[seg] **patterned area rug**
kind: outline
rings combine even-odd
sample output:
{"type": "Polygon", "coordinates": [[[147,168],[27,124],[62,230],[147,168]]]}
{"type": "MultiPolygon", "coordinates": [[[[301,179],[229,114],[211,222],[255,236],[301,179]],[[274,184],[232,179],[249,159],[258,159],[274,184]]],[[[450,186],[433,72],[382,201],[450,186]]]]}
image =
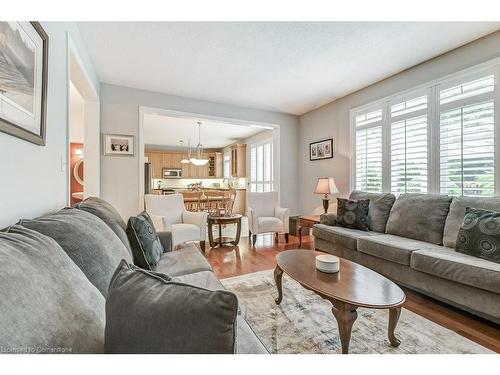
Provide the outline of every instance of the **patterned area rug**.
{"type": "MultiPolygon", "coordinates": [[[[314,293],[305,289],[285,274],[283,278],[283,300],[281,305],[276,305],[274,299],[277,294],[272,271],[269,270],[221,280],[225,287],[236,294],[239,298],[242,314],[267,348],[272,353],[340,353],[341,348],[336,321],[331,311],[331,303],[322,299],[314,293]]],[[[397,348],[390,346],[387,336],[388,311],[358,308],[358,317],[353,327],[350,344],[350,353],[377,354],[387,353],[394,354],[431,354],[494,353],[486,348],[408,310],[403,309],[396,330],[396,335],[401,341],[401,345],[397,348]]]]}

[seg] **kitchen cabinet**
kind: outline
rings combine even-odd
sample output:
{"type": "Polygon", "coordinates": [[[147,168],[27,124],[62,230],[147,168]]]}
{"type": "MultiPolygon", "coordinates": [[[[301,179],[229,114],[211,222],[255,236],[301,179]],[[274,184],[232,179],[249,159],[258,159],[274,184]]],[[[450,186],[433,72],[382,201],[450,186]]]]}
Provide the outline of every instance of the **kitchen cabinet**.
{"type": "Polygon", "coordinates": [[[190,163],[188,164],[182,164],[181,160],[188,155],[184,153],[173,151],[149,150],[144,152],[153,168],[153,178],[158,179],[162,179],[162,169],[165,168],[182,169],[182,178],[200,179],[217,178],[223,178],[223,158],[221,152],[204,152],[201,157],[209,159],[209,163],[203,166],[196,166],[190,163]]]}
{"type": "Polygon", "coordinates": [[[246,190],[244,189],[236,189],[235,194],[236,192],[233,208],[233,213],[236,214],[246,215],[246,190]]]}
{"type": "Polygon", "coordinates": [[[162,178],[162,170],[163,162],[162,153],[158,152],[149,152],[148,155],[148,159],[151,164],[152,164],[153,172],[153,178],[158,179],[162,178]]]}
{"type": "Polygon", "coordinates": [[[235,144],[231,146],[231,177],[246,177],[247,173],[246,172],[246,144],[235,144]]]}
{"type": "Polygon", "coordinates": [[[223,156],[221,152],[211,152],[213,153],[209,153],[209,165],[208,174],[209,178],[223,178],[223,156]]]}

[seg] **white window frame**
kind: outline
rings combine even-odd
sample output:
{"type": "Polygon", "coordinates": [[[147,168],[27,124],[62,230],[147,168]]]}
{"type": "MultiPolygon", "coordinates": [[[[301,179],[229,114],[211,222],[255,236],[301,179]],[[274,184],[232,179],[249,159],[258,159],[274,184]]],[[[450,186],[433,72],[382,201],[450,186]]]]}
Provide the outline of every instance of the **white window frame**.
{"type": "Polygon", "coordinates": [[[229,150],[227,150],[223,152],[223,178],[226,179],[231,179],[231,151],[229,150]]]}
{"type": "Polygon", "coordinates": [[[254,192],[258,192],[251,190],[252,184],[270,184],[270,190],[271,192],[275,191],[274,164],[275,155],[274,152],[274,138],[269,138],[250,144],[249,156],[250,154],[249,177],[249,191],[254,192]],[[258,180],[252,180],[251,170],[252,162],[251,156],[252,152],[252,148],[256,148],[262,145],[262,146],[268,144],[269,144],[271,148],[271,157],[270,166],[271,170],[270,172],[271,180],[269,181],[264,178],[265,173],[263,168],[262,175],[263,177],[262,181],[258,180]]]}
{"type": "MultiPolygon", "coordinates": [[[[470,98],[459,100],[441,105],[439,97],[440,91],[464,82],[473,80],[493,73],[495,82],[495,89],[493,93],[485,93],[471,98],[475,100],[484,97],[485,101],[493,99],[494,104],[495,132],[495,155],[494,163],[495,185],[494,196],[500,196],[500,57],[492,60],[452,74],[428,82],[349,110],[350,128],[350,149],[351,153],[350,168],[350,190],[354,190],[356,186],[356,116],[382,108],[382,148],[382,192],[391,192],[391,141],[390,137],[391,123],[391,105],[427,94],[428,156],[428,193],[440,194],[440,142],[439,135],[440,113],[445,110],[458,107],[464,103],[470,103],[470,98]]],[[[398,119],[405,116],[414,117],[416,112],[398,116],[398,119]]]]}
{"type": "Polygon", "coordinates": [[[384,182],[385,184],[386,166],[386,156],[385,152],[386,146],[385,144],[386,140],[385,129],[384,124],[387,113],[381,105],[380,103],[372,103],[371,105],[364,107],[360,112],[352,112],[350,117],[351,127],[351,138],[354,142],[351,142],[351,153],[352,157],[351,162],[351,191],[356,188],[356,141],[356,132],[359,130],[363,130],[379,126],[380,124],[382,127],[382,191],[385,191],[384,182]],[[356,116],[376,111],[378,110],[382,110],[382,117],[380,121],[360,126],[356,126],[356,116]]]}
{"type": "Polygon", "coordinates": [[[391,139],[392,123],[395,122],[407,120],[424,115],[427,115],[427,150],[428,154],[427,161],[427,168],[428,178],[427,185],[428,189],[427,193],[431,192],[430,179],[431,181],[431,160],[433,152],[430,142],[431,138],[430,132],[432,127],[430,112],[431,107],[430,102],[431,97],[429,88],[421,88],[405,94],[395,97],[390,100],[384,102],[386,114],[386,122],[383,123],[383,129],[385,126],[385,131],[386,135],[385,139],[386,143],[385,149],[387,163],[386,168],[387,172],[384,176],[383,187],[384,185],[384,192],[391,192],[392,188],[391,184],[392,156],[392,144],[391,139]],[[418,98],[423,96],[427,96],[427,108],[391,117],[391,107],[396,104],[418,98]]]}

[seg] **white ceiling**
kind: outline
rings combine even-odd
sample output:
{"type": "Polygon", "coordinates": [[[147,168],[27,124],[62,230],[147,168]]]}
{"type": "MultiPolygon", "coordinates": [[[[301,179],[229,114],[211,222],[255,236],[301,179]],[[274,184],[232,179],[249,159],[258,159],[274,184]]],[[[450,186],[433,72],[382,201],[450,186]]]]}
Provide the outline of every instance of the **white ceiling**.
{"type": "Polygon", "coordinates": [[[98,74],[102,82],[210,101],[283,112],[299,115],[322,105],[487,34],[500,29],[500,22],[283,22],[279,23],[253,22],[80,22],[79,26],[98,74]]]}
{"type": "Polygon", "coordinates": [[[186,147],[189,139],[192,149],[198,144],[198,128],[197,121],[202,121],[201,132],[201,141],[204,148],[212,148],[219,149],[246,138],[266,130],[267,129],[257,126],[246,126],[223,123],[212,121],[206,121],[202,119],[190,118],[171,117],[155,114],[144,114],[144,141],[146,145],[174,148],[180,147],[179,141],[182,139],[186,147]]]}

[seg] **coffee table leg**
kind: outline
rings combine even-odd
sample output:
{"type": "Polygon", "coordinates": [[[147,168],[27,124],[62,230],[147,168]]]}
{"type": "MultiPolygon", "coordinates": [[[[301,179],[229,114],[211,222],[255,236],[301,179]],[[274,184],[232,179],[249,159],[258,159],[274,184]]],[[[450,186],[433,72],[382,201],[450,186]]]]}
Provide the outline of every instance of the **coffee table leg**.
{"type": "Polygon", "coordinates": [[[337,321],[341,343],[342,349],[342,354],[348,354],[351,334],[353,324],[357,318],[357,306],[352,305],[339,301],[332,301],[333,304],[332,311],[337,321]]]}
{"type": "Polygon", "coordinates": [[[222,247],[223,245],[222,229],[222,225],[223,224],[219,223],[219,247],[222,247]]]}
{"type": "Polygon", "coordinates": [[[276,285],[278,292],[278,296],[275,300],[276,305],[277,304],[280,304],[282,300],[282,280],[283,270],[277,265],[274,271],[274,277],[276,285]]]}
{"type": "Polygon", "coordinates": [[[297,229],[299,237],[299,247],[298,245],[299,249],[302,245],[302,228],[303,230],[302,226],[298,226],[297,229]]]}
{"type": "Polygon", "coordinates": [[[395,335],[395,329],[399,319],[401,312],[401,307],[396,307],[398,308],[393,308],[389,310],[389,315],[388,336],[389,340],[392,346],[397,347],[400,345],[400,341],[395,335]]]}

